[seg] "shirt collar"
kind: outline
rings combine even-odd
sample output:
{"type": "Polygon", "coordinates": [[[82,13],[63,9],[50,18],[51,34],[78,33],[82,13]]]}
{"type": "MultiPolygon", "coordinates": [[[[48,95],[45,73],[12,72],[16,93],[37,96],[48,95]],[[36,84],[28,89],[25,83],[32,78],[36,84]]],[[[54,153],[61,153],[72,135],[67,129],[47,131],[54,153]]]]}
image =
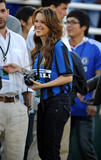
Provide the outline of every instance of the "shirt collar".
{"type": "Polygon", "coordinates": [[[71,48],[76,48],[82,44],[88,41],[88,37],[84,36],[81,42],[74,47],[71,45],[71,48]]]}
{"type": "MultiPolygon", "coordinates": [[[[10,31],[6,26],[7,33],[6,34],[6,39],[9,35],[10,31]]],[[[0,36],[2,36],[1,33],[0,36]]]]}
{"type": "Polygon", "coordinates": [[[10,31],[7,27],[7,31],[6,36],[8,36],[10,32],[10,31]]]}

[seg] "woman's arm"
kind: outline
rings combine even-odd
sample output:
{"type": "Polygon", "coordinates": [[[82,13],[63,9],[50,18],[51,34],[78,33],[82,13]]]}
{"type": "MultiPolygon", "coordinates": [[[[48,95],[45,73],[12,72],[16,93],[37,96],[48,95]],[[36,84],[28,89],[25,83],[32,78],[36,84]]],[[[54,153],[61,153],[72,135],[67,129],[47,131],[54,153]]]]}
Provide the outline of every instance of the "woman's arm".
{"type": "Polygon", "coordinates": [[[52,81],[45,83],[42,84],[42,83],[32,80],[34,79],[30,79],[33,83],[35,85],[32,86],[28,86],[34,90],[39,90],[39,89],[51,87],[65,85],[63,84],[70,83],[72,80],[72,76],[64,76],[62,75],[60,76],[56,79],[52,81]]]}

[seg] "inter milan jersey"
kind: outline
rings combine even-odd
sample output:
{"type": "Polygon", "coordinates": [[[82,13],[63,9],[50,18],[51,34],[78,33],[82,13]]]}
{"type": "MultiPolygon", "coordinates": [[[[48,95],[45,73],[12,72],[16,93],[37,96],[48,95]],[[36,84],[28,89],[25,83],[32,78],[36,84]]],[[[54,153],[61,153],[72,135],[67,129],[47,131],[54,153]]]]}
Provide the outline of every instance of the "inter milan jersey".
{"type": "MultiPolygon", "coordinates": [[[[74,48],[72,48],[72,51],[75,51],[81,58],[82,63],[85,71],[87,80],[95,76],[95,72],[98,70],[101,70],[101,45],[98,44],[100,43],[97,44],[97,41],[84,37],[83,41],[78,45],[74,48]],[[98,45],[100,46],[98,48],[98,45]]],[[[85,116],[87,115],[86,111],[87,105],[80,102],[81,101],[77,98],[75,98],[75,103],[71,108],[71,115],[74,116],[85,116]]],[[[93,93],[91,92],[89,93],[85,96],[84,101],[85,99],[89,99],[91,98],[93,93]]]]}
{"type": "MultiPolygon", "coordinates": [[[[55,45],[53,55],[52,63],[49,68],[50,69],[45,69],[44,65],[42,65],[39,66],[39,70],[38,67],[38,62],[41,56],[41,52],[40,54],[39,52],[34,62],[33,69],[36,74],[37,75],[39,76],[39,80],[43,83],[44,83],[54,80],[60,76],[60,75],[64,75],[64,76],[68,75],[72,75],[73,70],[72,61],[70,53],[67,48],[62,41],[58,41],[55,45]]],[[[62,86],[51,87],[43,89],[43,99],[46,99],[52,96],[54,96],[61,93],[61,92],[65,94],[69,94],[72,89],[72,83],[68,83],[70,84],[66,84],[62,86]]],[[[42,63],[44,59],[44,57],[41,62],[41,64],[42,64],[42,63]]]]}

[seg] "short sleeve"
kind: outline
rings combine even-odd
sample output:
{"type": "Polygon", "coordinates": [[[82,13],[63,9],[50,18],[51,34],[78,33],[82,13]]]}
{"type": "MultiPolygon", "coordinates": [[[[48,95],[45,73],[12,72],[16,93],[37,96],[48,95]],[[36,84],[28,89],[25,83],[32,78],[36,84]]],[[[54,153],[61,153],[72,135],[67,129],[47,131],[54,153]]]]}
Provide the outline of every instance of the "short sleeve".
{"type": "Polygon", "coordinates": [[[58,72],[60,75],[63,74],[61,75],[66,74],[71,75],[72,73],[72,63],[71,56],[69,51],[65,45],[66,44],[63,44],[60,40],[55,46],[54,51],[56,60],[56,64],[58,69],[58,72]]]}
{"type": "Polygon", "coordinates": [[[94,58],[95,64],[95,70],[101,70],[101,53],[100,49],[96,46],[96,52],[95,50],[96,55],[95,53],[95,60],[94,58]]]}

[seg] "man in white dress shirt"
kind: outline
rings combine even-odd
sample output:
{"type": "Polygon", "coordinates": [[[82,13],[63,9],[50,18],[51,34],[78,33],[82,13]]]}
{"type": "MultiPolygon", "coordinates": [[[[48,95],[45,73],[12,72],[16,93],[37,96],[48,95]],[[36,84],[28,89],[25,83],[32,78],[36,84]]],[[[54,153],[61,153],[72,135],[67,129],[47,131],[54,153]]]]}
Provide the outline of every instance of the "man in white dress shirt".
{"type": "Polygon", "coordinates": [[[24,101],[25,99],[25,95],[27,90],[27,86],[24,84],[24,80],[22,75],[19,73],[12,73],[8,74],[2,70],[2,67],[10,63],[14,63],[23,67],[29,66],[29,61],[25,40],[19,35],[14,32],[13,32],[6,27],[6,23],[8,15],[9,15],[9,11],[6,7],[6,3],[5,0],[0,0],[0,74],[2,77],[2,87],[0,91],[0,141],[3,145],[3,149],[1,154],[1,158],[5,160],[23,160],[24,151],[27,132],[28,124],[28,122],[27,107],[19,101],[19,96],[18,96],[20,92],[24,94],[24,101]]]}

